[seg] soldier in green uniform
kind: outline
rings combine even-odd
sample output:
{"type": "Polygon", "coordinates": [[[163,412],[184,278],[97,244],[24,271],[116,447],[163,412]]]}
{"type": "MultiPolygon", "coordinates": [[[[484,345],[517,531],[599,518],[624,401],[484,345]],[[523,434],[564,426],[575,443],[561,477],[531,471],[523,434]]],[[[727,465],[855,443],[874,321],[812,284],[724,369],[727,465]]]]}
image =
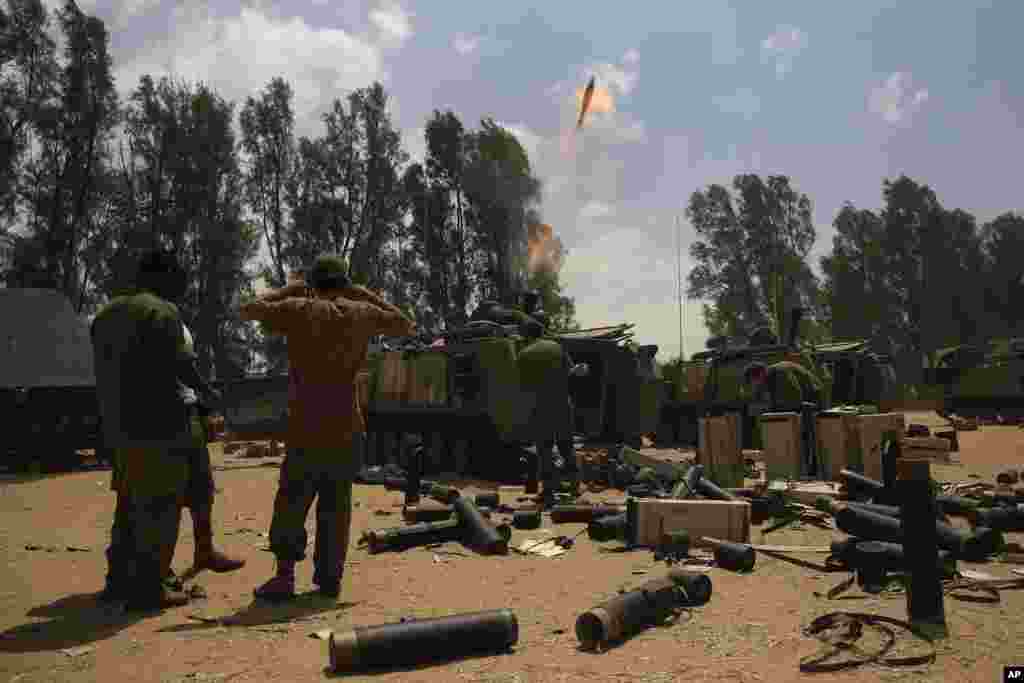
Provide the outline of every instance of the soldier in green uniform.
{"type": "Polygon", "coordinates": [[[110,553],[111,569],[106,593],[116,592],[125,597],[127,610],[145,610],[186,604],[188,597],[164,585],[178,536],[182,503],[190,470],[186,451],[194,445],[187,412],[179,390],[179,377],[188,375],[192,361],[178,309],[172,302],[183,294],[187,280],[172,253],[154,251],[140,260],[136,294],[116,297],[97,314],[92,326],[97,387],[106,444],[116,450],[112,487],[119,495],[110,553]]]}
{"type": "Polygon", "coordinates": [[[530,493],[535,492],[538,463],[544,479],[543,497],[546,505],[552,504],[558,485],[558,475],[552,459],[553,448],[557,442],[567,473],[577,478],[577,465],[572,442],[572,417],[568,391],[568,382],[573,366],[571,359],[558,342],[541,338],[544,328],[534,319],[520,326],[528,344],[518,353],[518,364],[523,390],[533,393],[534,407],[529,426],[529,440],[536,444],[536,462],[532,458],[528,465],[527,488],[530,493]]]}
{"type": "Polygon", "coordinates": [[[352,444],[366,429],[355,385],[357,374],[366,361],[369,342],[376,335],[409,336],[416,326],[402,311],[373,292],[350,283],[345,262],[336,256],[321,256],[313,266],[310,277],[312,288],[298,281],[241,306],[242,319],[260,321],[267,329],[287,336],[289,367],[287,454],[282,465],[270,531],[270,547],[278,562],[275,576],[254,591],[257,598],[278,601],[294,598],[296,563],[305,559],[307,543],[306,518],[313,501],[317,500],[313,582],[324,597],[338,597],[350,539],[352,482],[361,465],[352,444]]]}

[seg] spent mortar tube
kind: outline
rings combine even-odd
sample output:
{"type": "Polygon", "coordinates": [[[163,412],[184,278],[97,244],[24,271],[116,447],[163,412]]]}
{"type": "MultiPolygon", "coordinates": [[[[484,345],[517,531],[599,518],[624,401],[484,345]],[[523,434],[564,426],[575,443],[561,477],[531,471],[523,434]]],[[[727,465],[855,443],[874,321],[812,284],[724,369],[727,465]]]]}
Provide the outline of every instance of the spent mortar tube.
{"type": "Polygon", "coordinates": [[[553,523],[589,523],[599,518],[622,514],[624,512],[623,508],[618,506],[588,505],[557,505],[550,508],[549,513],[553,523]]]}
{"type": "MultiPolygon", "coordinates": [[[[903,530],[900,520],[853,507],[847,504],[827,501],[827,510],[833,517],[838,528],[847,534],[867,540],[877,540],[903,544],[903,530]]],[[[968,559],[983,559],[997,550],[1002,544],[1002,535],[993,529],[978,527],[971,533],[956,529],[936,520],[935,524],[939,547],[951,551],[957,558],[968,559]]]]}
{"type": "Polygon", "coordinates": [[[484,554],[499,554],[503,555],[508,553],[508,539],[504,538],[484,516],[473,502],[464,497],[460,497],[454,501],[453,506],[457,517],[464,526],[466,531],[465,544],[484,554]]]}
{"type": "Polygon", "coordinates": [[[412,620],[399,623],[356,628],[338,633],[332,633],[329,640],[330,667],[333,672],[339,673],[412,666],[426,663],[453,659],[475,654],[506,652],[518,642],[519,631],[517,618],[511,610],[502,609],[469,613],[446,617],[412,620]]]}
{"type": "Polygon", "coordinates": [[[577,636],[584,649],[591,649],[626,638],[649,626],[663,622],[678,608],[685,605],[688,597],[673,578],[665,577],[648,581],[636,589],[619,595],[585,612],[578,617],[575,628],[577,636]]]}

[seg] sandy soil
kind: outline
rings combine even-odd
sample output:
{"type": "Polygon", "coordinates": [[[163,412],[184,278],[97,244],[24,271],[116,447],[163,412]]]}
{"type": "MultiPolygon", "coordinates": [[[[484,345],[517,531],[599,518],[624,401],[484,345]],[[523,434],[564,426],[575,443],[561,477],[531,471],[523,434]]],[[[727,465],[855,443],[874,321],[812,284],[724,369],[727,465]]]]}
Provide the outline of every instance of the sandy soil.
{"type": "MultiPolygon", "coordinates": [[[[277,460],[225,457],[219,444],[213,446],[220,489],[215,510],[218,544],[248,559],[246,568],[229,575],[202,574],[197,580],[209,597],[163,613],[138,616],[96,603],[106,569],[104,555],[114,503],[108,472],[99,469],[35,479],[5,477],[0,484],[0,542],[7,561],[0,569],[0,673],[8,681],[312,681],[326,677],[327,644],[310,636],[317,631],[484,609],[512,608],[518,616],[521,636],[514,653],[368,677],[386,681],[688,681],[887,680],[998,681],[1004,664],[1024,663],[1024,590],[1003,590],[999,605],[945,600],[951,637],[941,645],[935,665],[897,669],[871,666],[839,674],[799,674],[798,660],[819,647],[799,631],[818,615],[844,609],[905,618],[904,596],[867,596],[855,589],[838,601],[815,597],[848,576],[759,555],[754,573],[745,576],[711,568],[715,594],[708,605],[683,614],[675,624],[651,629],[600,655],[579,651],[574,631],[576,616],[624,587],[631,587],[665,572],[648,551],[615,552],[616,543],[597,545],[582,535],[570,552],[556,559],[513,555],[497,558],[476,556],[453,542],[441,549],[372,555],[353,547],[339,603],[312,594],[310,560],[300,565],[298,601],[288,606],[253,605],[252,589],[273,572],[273,557],[264,548],[277,476],[277,460]]],[[[936,467],[937,479],[966,481],[972,473],[990,482],[1003,465],[1024,469],[1024,430],[1008,426],[960,433],[962,466],[936,467]]],[[[353,544],[364,529],[400,525],[400,494],[377,487],[357,486],[353,544]]],[[[770,532],[754,529],[754,543],[821,545],[843,534],[807,525],[770,532]]],[[[175,563],[179,572],[190,566],[193,547],[190,518],[185,513],[175,563]]],[[[960,565],[1003,578],[1011,578],[1011,564],[960,565]]],[[[898,631],[897,653],[922,652],[921,643],[898,631]]],[[[583,525],[559,525],[555,533],[574,535],[583,525]]],[[[514,543],[537,536],[537,532],[515,531],[514,543]]],[[[514,503],[516,490],[502,489],[505,502],[514,503]]],[[[1007,534],[1010,541],[1024,542],[1024,534],[1007,534]]],[[[809,562],[822,562],[823,556],[803,556],[809,562]]]]}

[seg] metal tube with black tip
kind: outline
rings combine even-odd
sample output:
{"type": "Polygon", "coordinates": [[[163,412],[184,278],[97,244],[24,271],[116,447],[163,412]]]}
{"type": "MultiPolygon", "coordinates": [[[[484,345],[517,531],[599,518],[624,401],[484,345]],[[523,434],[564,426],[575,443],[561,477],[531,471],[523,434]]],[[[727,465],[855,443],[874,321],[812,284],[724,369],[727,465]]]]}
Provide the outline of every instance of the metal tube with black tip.
{"type": "Polygon", "coordinates": [[[432,501],[420,501],[419,505],[403,507],[403,518],[408,522],[413,523],[443,521],[451,518],[454,513],[454,508],[451,506],[444,506],[436,504],[428,504],[432,501]]]}
{"type": "Polygon", "coordinates": [[[500,495],[496,492],[489,492],[485,493],[477,494],[474,499],[475,503],[478,507],[491,508],[498,508],[500,503],[500,495]]]}
{"type": "MultiPolygon", "coordinates": [[[[899,519],[901,516],[901,508],[898,506],[877,504],[873,503],[845,502],[847,506],[899,519]]],[[[830,504],[825,502],[829,499],[820,496],[815,503],[815,507],[820,510],[826,512],[830,512],[830,504]]],[[[937,519],[941,519],[942,513],[936,505],[936,511],[937,519]]]]}
{"type": "Polygon", "coordinates": [[[497,554],[504,555],[508,553],[508,542],[483,515],[473,502],[464,497],[460,497],[454,501],[453,508],[458,519],[464,525],[466,534],[464,544],[483,554],[497,554]]]}
{"type": "Polygon", "coordinates": [[[680,579],[679,583],[670,576],[651,580],[631,591],[619,595],[581,614],[577,619],[575,630],[582,647],[588,650],[593,650],[628,637],[646,628],[663,622],[681,607],[704,604],[711,596],[711,582],[705,575],[695,574],[705,579],[680,579]],[[689,585],[680,586],[682,581],[689,581],[689,585]]]}
{"type": "Polygon", "coordinates": [[[623,512],[619,514],[599,517],[594,519],[588,524],[587,531],[590,539],[597,542],[603,542],[615,540],[629,544],[629,526],[627,513],[623,512]]]}
{"type": "Polygon", "coordinates": [[[747,544],[725,541],[706,537],[702,537],[702,542],[712,549],[716,565],[722,568],[739,572],[748,572],[754,568],[756,561],[756,552],[753,547],[747,544]]]}
{"type": "MultiPolygon", "coordinates": [[[[831,546],[832,556],[848,568],[855,570],[872,561],[880,562],[886,571],[905,571],[907,567],[906,555],[902,544],[879,541],[867,541],[854,537],[841,541],[833,542],[831,546]],[[870,547],[862,545],[867,543],[874,544],[870,547]]],[[[945,576],[952,576],[956,569],[956,560],[949,551],[941,549],[938,552],[938,565],[945,576]]]]}
{"type": "Polygon", "coordinates": [[[539,528],[542,522],[541,510],[522,510],[516,511],[513,515],[512,526],[517,529],[524,530],[531,530],[539,528]]]}
{"type": "MultiPolygon", "coordinates": [[[[903,532],[901,520],[822,498],[827,512],[832,515],[838,528],[847,534],[867,540],[877,540],[898,543],[903,543],[903,532]]],[[[956,558],[968,560],[980,560],[986,558],[1001,547],[1003,542],[1002,535],[995,530],[979,527],[969,533],[938,521],[932,517],[931,521],[937,533],[939,547],[950,551],[956,558]]]]}
{"type": "Polygon", "coordinates": [[[926,460],[901,459],[898,464],[898,475],[897,488],[899,493],[904,547],[909,566],[910,580],[906,590],[908,618],[911,624],[925,631],[933,638],[944,638],[947,634],[942,576],[938,568],[938,543],[935,518],[935,504],[930,475],[930,462],[926,460]]]}
{"type": "Polygon", "coordinates": [[[977,508],[967,515],[971,523],[978,527],[986,527],[1002,531],[1019,532],[1024,531],[1024,505],[1019,504],[1015,507],[977,508]]]}
{"type": "Polygon", "coordinates": [[[393,624],[356,628],[338,633],[332,633],[329,640],[330,668],[336,673],[400,668],[476,655],[506,652],[518,642],[519,631],[517,618],[511,610],[502,609],[470,613],[446,617],[411,620],[393,624]]]}
{"type": "Polygon", "coordinates": [[[622,514],[624,511],[621,507],[596,505],[556,505],[550,509],[549,513],[553,523],[589,523],[599,518],[622,514]]]}

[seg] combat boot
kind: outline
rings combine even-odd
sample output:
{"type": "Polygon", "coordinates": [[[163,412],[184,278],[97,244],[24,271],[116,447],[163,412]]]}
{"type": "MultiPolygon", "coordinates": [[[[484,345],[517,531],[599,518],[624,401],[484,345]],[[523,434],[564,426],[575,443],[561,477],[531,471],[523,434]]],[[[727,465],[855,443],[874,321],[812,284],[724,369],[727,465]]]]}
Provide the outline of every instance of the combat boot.
{"type": "Polygon", "coordinates": [[[273,602],[281,602],[290,600],[295,597],[295,560],[277,560],[277,571],[275,576],[254,591],[255,597],[273,602]]]}
{"type": "Polygon", "coordinates": [[[212,504],[207,504],[194,507],[190,510],[192,518],[195,543],[194,561],[192,572],[197,573],[202,570],[209,569],[217,573],[223,573],[235,571],[245,566],[245,560],[230,557],[216,550],[213,543],[212,516],[212,504]]]}

